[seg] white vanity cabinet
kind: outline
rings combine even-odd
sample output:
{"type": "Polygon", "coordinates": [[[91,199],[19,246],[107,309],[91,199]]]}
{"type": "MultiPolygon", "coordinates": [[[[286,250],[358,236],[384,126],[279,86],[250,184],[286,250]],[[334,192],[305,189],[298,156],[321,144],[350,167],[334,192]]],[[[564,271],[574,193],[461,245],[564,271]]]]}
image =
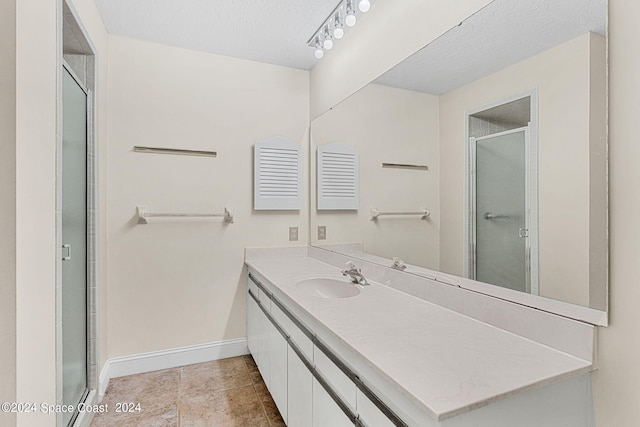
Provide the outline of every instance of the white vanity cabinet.
{"type": "Polygon", "coordinates": [[[373,412],[374,404],[368,401],[368,405],[363,406],[372,422],[365,423],[358,420],[358,388],[352,378],[354,374],[304,325],[269,291],[267,283],[259,281],[250,275],[248,280],[247,317],[248,345],[263,378],[284,420],[288,427],[328,427],[377,426],[377,420],[384,418],[389,425],[407,425],[403,423],[392,423],[379,411],[379,418],[374,418],[368,414],[373,412]]]}

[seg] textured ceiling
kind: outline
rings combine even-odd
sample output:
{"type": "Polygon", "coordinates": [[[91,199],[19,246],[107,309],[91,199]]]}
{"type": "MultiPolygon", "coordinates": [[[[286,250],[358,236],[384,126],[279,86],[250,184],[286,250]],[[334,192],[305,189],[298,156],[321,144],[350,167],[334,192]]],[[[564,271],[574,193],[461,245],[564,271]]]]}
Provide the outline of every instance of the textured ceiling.
{"type": "Polygon", "coordinates": [[[337,0],[95,0],[107,29],[111,33],[168,45],[301,69],[309,69],[318,61],[314,58],[313,50],[305,44],[337,4],[337,0]]]}
{"type": "Polygon", "coordinates": [[[607,21],[607,0],[495,0],[484,8],[400,64],[377,79],[376,83],[438,95],[442,94],[494,73],[508,66],[589,32],[594,32],[604,35],[607,21]]]}
{"type": "MultiPolygon", "coordinates": [[[[301,69],[311,69],[317,61],[306,42],[337,4],[337,0],[95,0],[109,33],[142,39],[168,45],[301,69]]],[[[607,0],[495,0],[486,7],[378,79],[377,83],[435,94],[445,93],[590,31],[605,34],[607,0]]]]}

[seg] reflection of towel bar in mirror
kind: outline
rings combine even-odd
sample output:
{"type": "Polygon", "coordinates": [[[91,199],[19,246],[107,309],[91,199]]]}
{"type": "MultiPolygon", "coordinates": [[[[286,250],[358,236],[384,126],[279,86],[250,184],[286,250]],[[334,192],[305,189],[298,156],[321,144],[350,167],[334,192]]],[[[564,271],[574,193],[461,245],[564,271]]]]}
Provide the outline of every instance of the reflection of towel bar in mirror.
{"type": "Polygon", "coordinates": [[[138,224],[148,224],[150,218],[204,218],[223,217],[225,222],[229,223],[233,223],[233,212],[232,208],[226,207],[224,208],[224,212],[220,213],[154,213],[148,212],[146,206],[138,206],[137,208],[138,224]]]}
{"type": "Polygon", "coordinates": [[[155,147],[134,146],[132,151],[136,152],[144,153],[163,154],[190,155],[193,156],[217,157],[217,152],[213,151],[194,150],[165,148],[155,147]]]}
{"type": "Polygon", "coordinates": [[[400,164],[402,163],[387,163],[383,162],[382,165],[383,168],[398,168],[403,169],[424,170],[429,170],[428,166],[426,165],[400,164]]]}
{"type": "Polygon", "coordinates": [[[412,215],[421,215],[421,219],[427,219],[430,215],[430,211],[421,207],[418,211],[404,211],[390,212],[380,211],[375,208],[371,208],[370,213],[372,221],[377,220],[381,216],[389,216],[412,215]]]}

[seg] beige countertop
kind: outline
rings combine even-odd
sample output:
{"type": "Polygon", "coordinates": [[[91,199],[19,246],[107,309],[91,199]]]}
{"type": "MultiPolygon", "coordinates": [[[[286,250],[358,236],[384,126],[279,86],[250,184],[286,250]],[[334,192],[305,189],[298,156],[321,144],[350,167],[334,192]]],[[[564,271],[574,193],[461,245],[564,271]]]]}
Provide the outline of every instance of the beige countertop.
{"type": "Polygon", "coordinates": [[[591,362],[554,349],[372,281],[369,286],[360,286],[360,294],[354,297],[338,299],[314,296],[297,289],[296,282],[313,277],[324,277],[347,281],[337,268],[309,257],[284,257],[268,259],[251,259],[246,261],[247,265],[270,282],[293,303],[315,321],[322,325],[384,378],[438,420],[448,418],[513,394],[592,371],[593,366],[591,362]]]}

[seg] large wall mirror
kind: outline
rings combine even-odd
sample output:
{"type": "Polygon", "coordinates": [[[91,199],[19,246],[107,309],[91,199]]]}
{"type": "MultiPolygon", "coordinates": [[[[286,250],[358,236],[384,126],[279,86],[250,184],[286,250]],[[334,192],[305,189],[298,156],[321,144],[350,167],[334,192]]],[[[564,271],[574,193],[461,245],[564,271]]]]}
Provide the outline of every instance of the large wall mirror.
{"type": "Polygon", "coordinates": [[[402,259],[408,273],[426,274],[437,271],[487,284],[483,291],[536,306],[536,301],[563,301],[556,306],[587,308],[605,314],[607,307],[607,0],[495,0],[469,18],[313,121],[311,125],[311,243],[320,247],[391,265],[394,257],[402,259]]]}

